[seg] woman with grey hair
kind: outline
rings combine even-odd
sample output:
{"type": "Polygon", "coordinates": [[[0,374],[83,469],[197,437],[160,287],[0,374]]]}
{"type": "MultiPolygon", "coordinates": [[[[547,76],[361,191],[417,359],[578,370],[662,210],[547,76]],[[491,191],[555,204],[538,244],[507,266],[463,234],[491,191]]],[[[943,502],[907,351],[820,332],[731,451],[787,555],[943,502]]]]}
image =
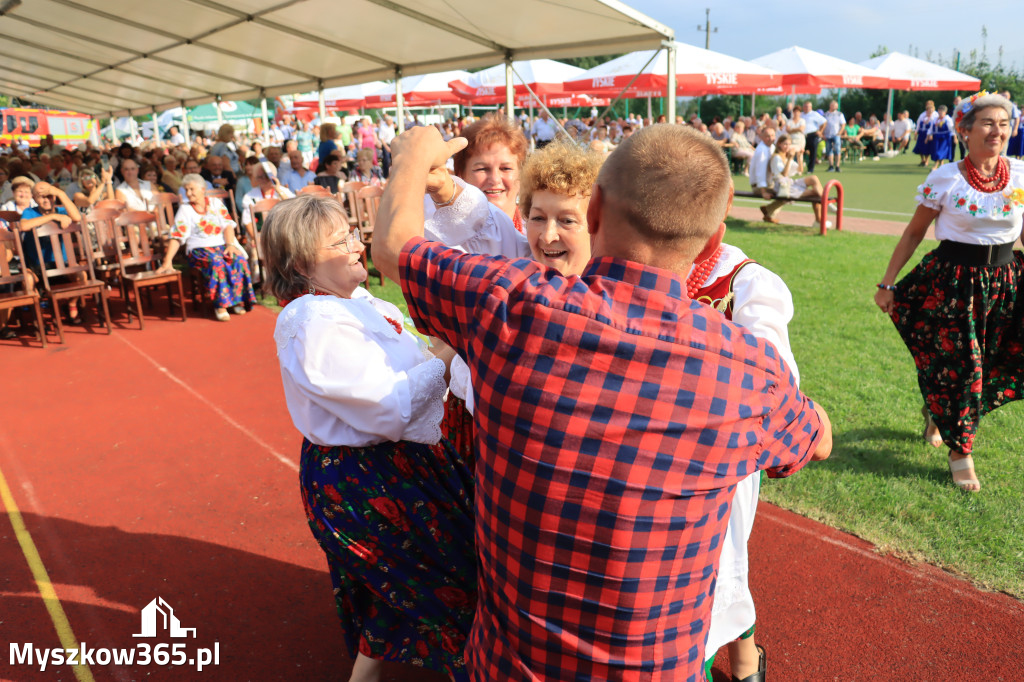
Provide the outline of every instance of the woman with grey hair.
{"type": "Polygon", "coordinates": [[[1024,163],[1002,156],[1008,142],[1011,105],[1004,97],[981,92],[962,102],[957,108],[955,124],[969,151],[963,161],[934,169],[918,189],[918,208],[897,245],[875,295],[875,303],[890,316],[915,361],[924,402],[925,440],[935,447],[949,446],[948,465],[954,484],[963,491],[980,491],[972,457],[974,440],[981,417],[1004,404],[1020,398],[1024,387],[1024,307],[1024,256],[1011,248],[1021,234],[1024,211],[1024,163]],[[933,223],[940,244],[897,284],[896,278],[933,223]]]}
{"type": "Polygon", "coordinates": [[[115,199],[115,193],[112,183],[113,173],[111,167],[101,168],[101,175],[97,176],[95,172],[89,169],[84,169],[78,173],[77,182],[68,188],[68,192],[76,206],[82,209],[89,209],[99,201],[106,199],[115,199]]]}
{"type": "Polygon", "coordinates": [[[476,598],[471,466],[442,436],[441,421],[452,349],[429,349],[402,325],[403,313],[393,304],[376,298],[360,285],[368,277],[360,258],[364,248],[338,200],[308,195],[282,202],[270,211],[262,232],[266,269],[265,290],[288,302],[278,317],[275,338],[287,406],[296,429],[304,436],[300,462],[300,490],[310,529],[326,555],[345,643],[355,662],[351,680],[380,679],[381,660],[398,661],[446,672],[455,680],[468,680],[462,651],[472,622],[476,598]]]}
{"type": "Polygon", "coordinates": [[[205,196],[206,180],[198,174],[187,174],[182,181],[188,203],[183,203],[179,208],[169,234],[170,241],[159,273],[173,270],[172,261],[181,246],[185,245],[188,266],[201,272],[214,307],[215,318],[220,321],[229,321],[228,310],[240,316],[256,303],[245,251],[238,243],[235,232],[237,225],[231,218],[225,205],[218,199],[205,196]]]}

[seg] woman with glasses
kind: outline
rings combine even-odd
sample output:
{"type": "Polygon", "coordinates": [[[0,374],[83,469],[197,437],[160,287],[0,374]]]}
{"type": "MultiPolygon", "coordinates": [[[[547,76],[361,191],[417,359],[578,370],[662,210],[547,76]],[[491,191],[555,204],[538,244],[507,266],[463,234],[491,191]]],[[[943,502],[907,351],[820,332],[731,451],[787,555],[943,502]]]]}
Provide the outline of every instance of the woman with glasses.
{"type": "Polygon", "coordinates": [[[158,272],[169,272],[173,270],[172,261],[181,246],[185,246],[189,267],[200,270],[206,283],[207,291],[214,304],[215,318],[220,321],[230,321],[228,310],[237,315],[243,314],[256,303],[245,251],[239,245],[235,234],[236,224],[231,218],[225,205],[218,199],[206,196],[206,180],[197,173],[184,176],[182,183],[188,201],[179,207],[169,234],[170,239],[162,265],[158,272]]]}
{"type": "Polygon", "coordinates": [[[399,661],[448,673],[454,679],[467,679],[462,652],[472,620],[476,597],[471,494],[472,470],[442,437],[440,425],[452,351],[447,348],[435,355],[404,327],[402,311],[359,286],[368,277],[360,258],[363,248],[341,205],[333,198],[307,195],[279,204],[269,213],[262,233],[269,293],[289,302],[278,317],[275,338],[287,405],[296,428],[304,437],[299,469],[302,497],[311,531],[326,554],[345,642],[355,661],[351,680],[377,680],[381,673],[381,661],[399,661]]]}

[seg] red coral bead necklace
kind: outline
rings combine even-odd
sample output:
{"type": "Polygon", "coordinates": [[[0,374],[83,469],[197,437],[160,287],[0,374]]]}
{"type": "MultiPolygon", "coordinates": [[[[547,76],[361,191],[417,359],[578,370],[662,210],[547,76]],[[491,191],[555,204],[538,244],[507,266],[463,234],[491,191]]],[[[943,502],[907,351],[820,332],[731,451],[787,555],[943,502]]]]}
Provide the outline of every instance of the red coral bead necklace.
{"type": "Polygon", "coordinates": [[[693,269],[687,278],[686,283],[686,288],[687,294],[690,299],[694,299],[697,293],[704,285],[708,277],[719,261],[722,252],[722,248],[720,245],[713,254],[705,260],[695,264],[693,269]]]}
{"type": "Polygon", "coordinates": [[[994,175],[990,176],[983,176],[967,155],[964,160],[964,168],[969,185],[980,192],[989,193],[1000,191],[1006,187],[1009,181],[1009,165],[1003,157],[998,158],[994,175]]]}

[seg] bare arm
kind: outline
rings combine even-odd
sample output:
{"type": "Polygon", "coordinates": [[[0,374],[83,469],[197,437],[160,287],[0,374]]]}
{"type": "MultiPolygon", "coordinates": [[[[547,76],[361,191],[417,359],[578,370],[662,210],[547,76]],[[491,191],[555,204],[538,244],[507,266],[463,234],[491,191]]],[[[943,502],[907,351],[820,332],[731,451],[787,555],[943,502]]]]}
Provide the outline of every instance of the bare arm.
{"type": "MultiPolygon", "coordinates": [[[[907,263],[923,239],[927,231],[928,227],[937,216],[939,211],[919,205],[915,213],[900,239],[896,247],[880,283],[884,285],[893,285],[899,272],[907,263]]],[[[893,294],[891,290],[879,289],[875,295],[875,302],[885,313],[891,313],[893,306],[893,294]]]]}
{"type": "Polygon", "coordinates": [[[811,457],[812,460],[818,461],[827,459],[831,453],[833,444],[832,435],[832,426],[829,417],[823,408],[818,403],[814,403],[814,407],[822,423],[822,428],[823,436],[811,457]]]}
{"type": "Polygon", "coordinates": [[[401,250],[410,239],[424,234],[423,197],[431,170],[444,166],[449,156],[467,145],[465,138],[456,137],[446,143],[434,126],[417,126],[399,136],[392,144],[393,162],[388,184],[382,198],[375,225],[374,246],[372,256],[376,267],[393,281],[399,282],[398,260],[401,250]]]}

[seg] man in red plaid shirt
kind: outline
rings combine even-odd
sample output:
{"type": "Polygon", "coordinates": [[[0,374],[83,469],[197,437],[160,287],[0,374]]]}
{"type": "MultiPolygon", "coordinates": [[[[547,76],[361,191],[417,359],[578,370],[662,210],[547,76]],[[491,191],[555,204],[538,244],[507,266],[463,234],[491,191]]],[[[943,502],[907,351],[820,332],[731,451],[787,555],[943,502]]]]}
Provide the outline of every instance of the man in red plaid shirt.
{"type": "Polygon", "coordinates": [[[803,395],[775,348],[687,297],[686,278],[694,258],[703,258],[720,243],[732,191],[727,161],[709,138],[686,128],[659,124],[633,135],[609,156],[594,187],[587,214],[594,256],[582,277],[565,277],[532,261],[464,254],[422,239],[424,188],[444,202],[462,192],[443,172],[444,163],[465,141],[444,142],[434,128],[413,129],[395,144],[392,175],[377,217],[374,264],[401,285],[412,316],[421,330],[455,347],[472,372],[478,449],[475,532],[479,562],[479,603],[466,654],[474,680],[701,680],[717,563],[736,482],[757,469],[777,477],[793,474],[810,459],[825,459],[831,450],[831,429],[826,413],[803,395]]]}

